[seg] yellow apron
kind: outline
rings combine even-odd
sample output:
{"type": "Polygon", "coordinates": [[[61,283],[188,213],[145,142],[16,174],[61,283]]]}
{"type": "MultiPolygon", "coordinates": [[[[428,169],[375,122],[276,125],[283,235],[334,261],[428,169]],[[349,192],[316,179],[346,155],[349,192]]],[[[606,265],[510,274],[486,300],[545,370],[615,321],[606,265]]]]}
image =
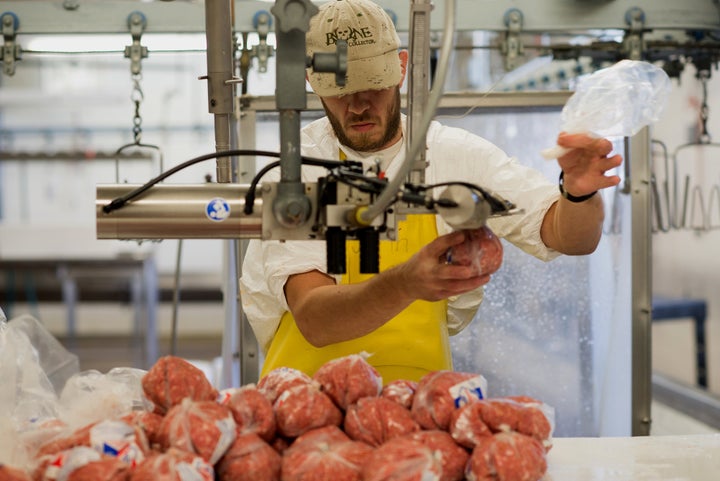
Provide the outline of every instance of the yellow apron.
{"type": "MultiPolygon", "coordinates": [[[[452,369],[451,354],[446,324],[447,320],[447,301],[430,302],[416,301],[398,315],[376,330],[359,338],[318,348],[308,343],[299,330],[290,311],[285,313],[266,355],[261,375],[281,366],[291,367],[312,375],[322,365],[329,360],[364,351],[372,354],[367,360],[382,374],[384,384],[397,379],[418,380],[429,371],[452,369]]],[[[423,246],[437,237],[435,216],[431,214],[407,215],[407,220],[398,222],[398,241],[380,240],[380,272],[407,260],[423,246]]],[[[359,241],[350,239],[347,243],[347,274],[342,276],[341,284],[356,283],[368,279],[374,274],[359,274],[359,241]]]]}

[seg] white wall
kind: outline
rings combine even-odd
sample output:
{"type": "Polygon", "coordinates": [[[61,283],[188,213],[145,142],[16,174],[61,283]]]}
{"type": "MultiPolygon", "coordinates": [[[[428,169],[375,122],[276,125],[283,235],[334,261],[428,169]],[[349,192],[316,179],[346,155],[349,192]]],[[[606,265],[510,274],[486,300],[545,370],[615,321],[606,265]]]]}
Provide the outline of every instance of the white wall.
{"type": "MultiPolygon", "coordinates": [[[[656,232],[653,236],[653,289],[655,294],[670,297],[704,299],[708,305],[707,336],[708,342],[707,359],[710,390],[720,394],[720,194],[720,143],[698,147],[678,147],[695,142],[701,130],[700,109],[703,98],[703,88],[694,68],[688,66],[679,81],[674,81],[674,89],[663,117],[654,127],[652,137],[665,143],[669,153],[671,206],[677,204],[677,210],[682,213],[683,197],[678,194],[677,202],[673,196],[673,176],[678,175],[678,189],[682,192],[685,176],[690,175],[691,191],[695,189],[695,208],[690,200],[687,210],[685,227],[674,228],[667,232],[656,232]],[[707,221],[703,223],[700,200],[705,204],[707,221]],[[677,159],[677,171],[672,167],[677,159]]],[[[694,341],[691,321],[655,323],[653,327],[653,362],[658,370],[692,384],[695,378],[694,356],[688,359],[688,346],[693,353],[694,341]]],[[[713,70],[707,89],[707,102],[709,110],[707,129],[713,142],[720,142],[720,81],[717,70],[713,70]]],[[[666,177],[664,158],[656,148],[655,167],[660,190],[666,177]]]]}

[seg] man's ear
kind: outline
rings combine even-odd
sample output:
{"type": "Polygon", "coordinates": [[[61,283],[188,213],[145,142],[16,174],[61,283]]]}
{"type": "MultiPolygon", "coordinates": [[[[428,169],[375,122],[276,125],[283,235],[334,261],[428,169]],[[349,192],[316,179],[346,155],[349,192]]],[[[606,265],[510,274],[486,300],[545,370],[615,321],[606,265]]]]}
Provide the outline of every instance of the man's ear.
{"type": "Polygon", "coordinates": [[[401,69],[402,77],[400,82],[401,86],[406,76],[408,59],[409,59],[409,54],[407,50],[403,49],[398,52],[399,57],[401,65],[401,69]]]}

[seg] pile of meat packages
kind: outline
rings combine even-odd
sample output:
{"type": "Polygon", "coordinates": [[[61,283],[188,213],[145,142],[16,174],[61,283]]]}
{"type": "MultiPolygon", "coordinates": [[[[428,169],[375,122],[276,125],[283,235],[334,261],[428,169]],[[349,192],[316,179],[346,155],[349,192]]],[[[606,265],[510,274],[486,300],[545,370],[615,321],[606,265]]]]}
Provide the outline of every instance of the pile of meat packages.
{"type": "Polygon", "coordinates": [[[142,378],[142,391],[154,406],[154,411],[134,411],[118,419],[95,422],[64,437],[55,438],[38,447],[30,472],[0,465],[0,481],[438,481],[485,480],[508,481],[538,481],[546,471],[546,454],[550,448],[553,424],[552,408],[530,397],[483,398],[484,378],[476,374],[450,371],[431,372],[419,381],[393,381],[384,386],[378,372],[359,354],[328,362],[312,377],[291,368],[275,369],[255,383],[218,392],[199,369],[180,357],[164,356],[142,378]]]}

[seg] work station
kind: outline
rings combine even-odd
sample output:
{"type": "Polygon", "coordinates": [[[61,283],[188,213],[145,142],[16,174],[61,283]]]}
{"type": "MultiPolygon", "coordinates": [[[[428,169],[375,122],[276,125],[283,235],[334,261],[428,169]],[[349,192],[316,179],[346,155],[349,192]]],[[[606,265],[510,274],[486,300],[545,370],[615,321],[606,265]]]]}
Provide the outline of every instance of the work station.
{"type": "MultiPolygon", "coordinates": [[[[3,402],[13,421],[0,425],[0,451],[49,410],[74,430],[101,418],[63,420],[63,384],[91,371],[103,376],[116,368],[130,368],[140,393],[131,411],[152,398],[145,381],[164,363],[177,359],[179,374],[188,362],[218,392],[249,386],[255,389],[280,368],[318,379],[327,363],[359,356],[379,375],[378,393],[393,381],[406,381],[418,392],[433,372],[482,377],[482,401],[527,396],[523,408],[542,406],[551,427],[536,475],[492,472],[495,478],[480,478],[478,446],[464,445],[463,479],[603,479],[714,480],[720,464],[720,270],[717,235],[720,227],[720,150],[712,135],[719,131],[720,2],[708,0],[668,1],[284,0],[8,0],[0,3],[4,42],[0,80],[0,314],[0,365],[16,356],[16,330],[55,340],[50,349],[75,362],[77,374],[49,376],[55,392],[43,398],[43,415],[28,416],[21,392],[3,402]]],[[[38,476],[39,457],[28,448],[22,455],[9,449],[0,462],[38,476]]],[[[268,441],[285,463],[297,434],[280,431],[268,441]]],[[[217,479],[237,479],[219,459],[207,460],[217,479]]],[[[276,473],[255,479],[299,480],[278,460],[276,473]]],[[[383,479],[367,466],[357,466],[357,481],[383,479]]],[[[349,437],[349,406],[337,405],[344,418],[336,423],[349,437]]],[[[409,405],[420,432],[428,429],[409,405]]]]}

